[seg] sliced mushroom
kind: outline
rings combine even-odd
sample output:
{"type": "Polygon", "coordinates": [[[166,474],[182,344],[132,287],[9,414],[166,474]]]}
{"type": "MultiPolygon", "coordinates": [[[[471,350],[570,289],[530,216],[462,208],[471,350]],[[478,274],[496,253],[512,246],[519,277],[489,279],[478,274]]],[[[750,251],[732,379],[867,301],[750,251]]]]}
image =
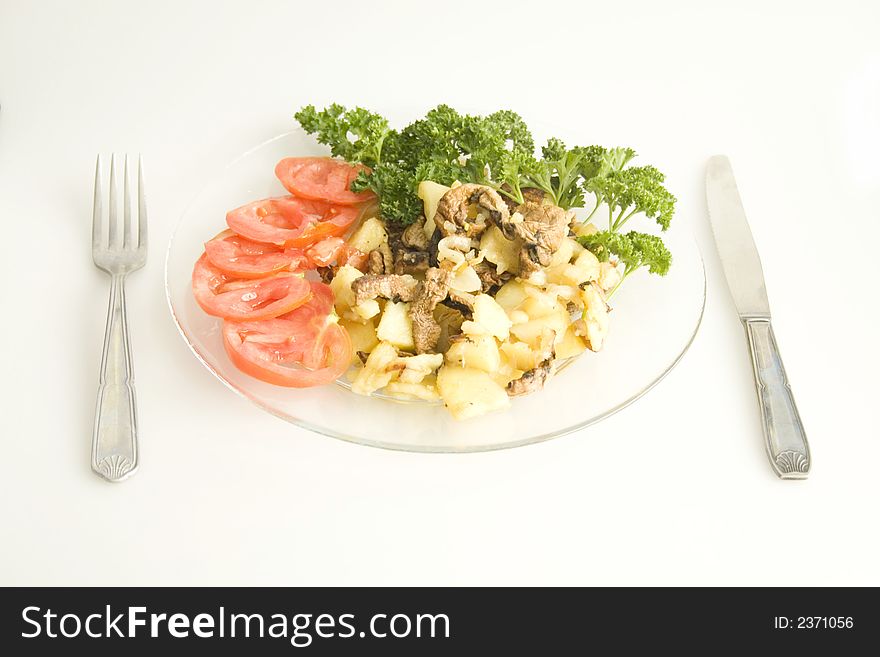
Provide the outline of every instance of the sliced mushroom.
{"type": "Polygon", "coordinates": [[[434,351],[441,333],[441,328],[434,317],[434,308],[448,296],[451,274],[448,270],[440,268],[431,268],[427,270],[425,280],[418,285],[418,289],[410,308],[410,315],[413,326],[413,337],[416,353],[420,354],[434,351]]]}
{"type": "Polygon", "coordinates": [[[374,275],[381,275],[385,273],[385,267],[384,258],[381,252],[377,249],[370,252],[368,256],[368,273],[374,275]]]}
{"type": "Polygon", "coordinates": [[[419,283],[413,276],[388,274],[382,275],[366,274],[355,279],[350,285],[355,295],[355,304],[359,305],[368,300],[380,297],[394,301],[410,302],[415,298],[419,283]]]}
{"type": "Polygon", "coordinates": [[[448,307],[458,311],[467,319],[472,319],[475,300],[474,295],[468,293],[455,290],[451,288],[448,291],[447,297],[442,303],[448,307]]]}
{"type": "Polygon", "coordinates": [[[498,274],[496,266],[485,260],[473,265],[473,267],[481,281],[482,289],[483,293],[491,293],[508,281],[514,276],[511,272],[505,272],[498,274]]]}
{"type": "Polygon", "coordinates": [[[524,395],[541,390],[552,375],[553,371],[553,359],[549,359],[543,361],[535,368],[524,373],[520,377],[509,382],[506,387],[507,392],[509,396],[517,396],[524,395]]]}
{"type": "Polygon", "coordinates": [[[427,251],[416,251],[400,250],[395,254],[394,269],[394,273],[399,274],[416,274],[424,272],[429,268],[429,255],[427,251]]]}
{"type": "Polygon", "coordinates": [[[451,189],[442,196],[438,204],[435,220],[438,229],[442,236],[461,234],[471,238],[478,237],[486,228],[489,221],[500,224],[508,221],[510,213],[502,197],[494,190],[487,186],[469,183],[451,189]],[[475,215],[470,208],[476,206],[475,215]]]}
{"type": "Polygon", "coordinates": [[[519,206],[514,214],[506,221],[497,224],[507,239],[519,238],[523,240],[524,246],[520,256],[521,276],[525,278],[550,264],[552,254],[559,248],[567,234],[569,219],[565,211],[558,206],[528,201],[519,206]]]}
{"type": "Polygon", "coordinates": [[[424,229],[424,218],[419,221],[415,222],[407,227],[403,232],[401,236],[401,241],[404,246],[419,251],[427,251],[429,243],[429,239],[424,229]]]}
{"type": "Polygon", "coordinates": [[[373,274],[389,274],[394,273],[394,260],[391,249],[388,242],[382,242],[378,248],[370,252],[368,257],[369,271],[373,274]]]}

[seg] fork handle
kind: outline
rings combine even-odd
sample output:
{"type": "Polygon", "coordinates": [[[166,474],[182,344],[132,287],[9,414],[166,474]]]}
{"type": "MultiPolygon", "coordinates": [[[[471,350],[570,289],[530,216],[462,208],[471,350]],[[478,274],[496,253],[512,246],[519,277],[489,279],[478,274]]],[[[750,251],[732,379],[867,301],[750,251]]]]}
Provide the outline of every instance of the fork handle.
{"type": "Polygon", "coordinates": [[[811,463],[809,447],[803,425],[798,412],[779,352],[771,322],[766,318],[756,319],[744,318],[743,322],[748,339],[761,412],[763,431],[769,458],[776,473],[781,479],[805,479],[808,475],[811,463]]]}
{"type": "Polygon", "coordinates": [[[119,482],[133,474],[138,466],[137,421],[133,375],[129,341],[124,288],[124,274],[111,275],[110,299],[103,348],[92,449],[92,470],[110,482],[119,482]]]}

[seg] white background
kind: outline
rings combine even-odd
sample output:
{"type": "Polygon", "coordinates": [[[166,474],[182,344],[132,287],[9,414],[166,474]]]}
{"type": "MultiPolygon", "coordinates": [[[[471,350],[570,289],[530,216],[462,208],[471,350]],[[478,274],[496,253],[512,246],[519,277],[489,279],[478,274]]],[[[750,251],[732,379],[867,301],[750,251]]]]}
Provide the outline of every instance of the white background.
{"type": "Polygon", "coordinates": [[[875,2],[721,3],[405,2],[28,2],[0,2],[0,208],[3,277],[0,478],[0,584],[754,584],[880,584],[877,303],[880,181],[880,4],[875,2]],[[334,101],[383,109],[404,105],[427,109],[439,102],[478,108],[512,107],[531,119],[572,126],[596,143],[630,145],[663,170],[680,202],[676,221],[692,230],[705,254],[710,296],[701,332],[680,366],[640,402],[599,425],[551,442],[514,450],[474,455],[416,455],[359,447],[308,433],[263,413],[222,386],[190,355],[169,317],[162,288],[164,247],[185,204],[209,175],[240,152],[291,127],[295,108],[334,101]],[[142,466],[134,479],[114,487],[89,472],[89,450],[108,281],[90,262],[89,237],[94,156],[112,150],[145,154],[152,249],[147,267],[129,278],[128,295],[141,422],[142,466]],[[764,263],[777,334],[811,442],[814,470],[806,482],[777,481],[765,457],[745,342],[710,237],[703,190],[705,159],[718,151],[730,154],[764,263]]]}

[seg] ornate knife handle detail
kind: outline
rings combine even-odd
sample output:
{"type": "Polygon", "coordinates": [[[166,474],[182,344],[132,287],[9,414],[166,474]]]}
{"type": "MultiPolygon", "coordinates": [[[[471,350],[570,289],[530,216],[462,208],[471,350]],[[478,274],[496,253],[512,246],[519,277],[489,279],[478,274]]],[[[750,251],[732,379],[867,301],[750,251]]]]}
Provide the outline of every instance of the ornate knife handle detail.
{"type": "Polygon", "coordinates": [[[770,320],[766,318],[756,319],[744,318],[743,322],[749,342],[766,446],[771,463],[778,476],[783,479],[806,479],[810,468],[810,454],[807,439],[791,390],[779,352],[770,320]]]}
{"type": "Polygon", "coordinates": [[[134,384],[125,307],[124,280],[123,275],[112,275],[110,299],[103,351],[92,450],[92,469],[103,478],[112,482],[121,481],[134,473],[138,465],[137,424],[134,384]]]}

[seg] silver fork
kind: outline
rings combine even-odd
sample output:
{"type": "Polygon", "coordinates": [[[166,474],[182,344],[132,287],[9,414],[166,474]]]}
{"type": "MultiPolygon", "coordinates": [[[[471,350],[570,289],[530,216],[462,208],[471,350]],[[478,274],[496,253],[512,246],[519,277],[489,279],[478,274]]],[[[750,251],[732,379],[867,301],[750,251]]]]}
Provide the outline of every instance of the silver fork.
{"type": "Polygon", "coordinates": [[[126,274],[141,268],[145,264],[147,249],[147,216],[145,202],[142,161],[138,156],[138,186],[137,229],[133,234],[131,200],[127,154],[125,158],[124,170],[122,231],[119,229],[115,157],[111,155],[109,187],[109,207],[107,228],[105,232],[102,202],[102,160],[99,154],[96,167],[93,214],[92,252],[95,265],[111,276],[109,307],[104,340],[92,448],[91,464],[93,471],[108,481],[119,482],[134,474],[138,466],[137,418],[129,333],[127,322],[124,286],[126,274]]]}

